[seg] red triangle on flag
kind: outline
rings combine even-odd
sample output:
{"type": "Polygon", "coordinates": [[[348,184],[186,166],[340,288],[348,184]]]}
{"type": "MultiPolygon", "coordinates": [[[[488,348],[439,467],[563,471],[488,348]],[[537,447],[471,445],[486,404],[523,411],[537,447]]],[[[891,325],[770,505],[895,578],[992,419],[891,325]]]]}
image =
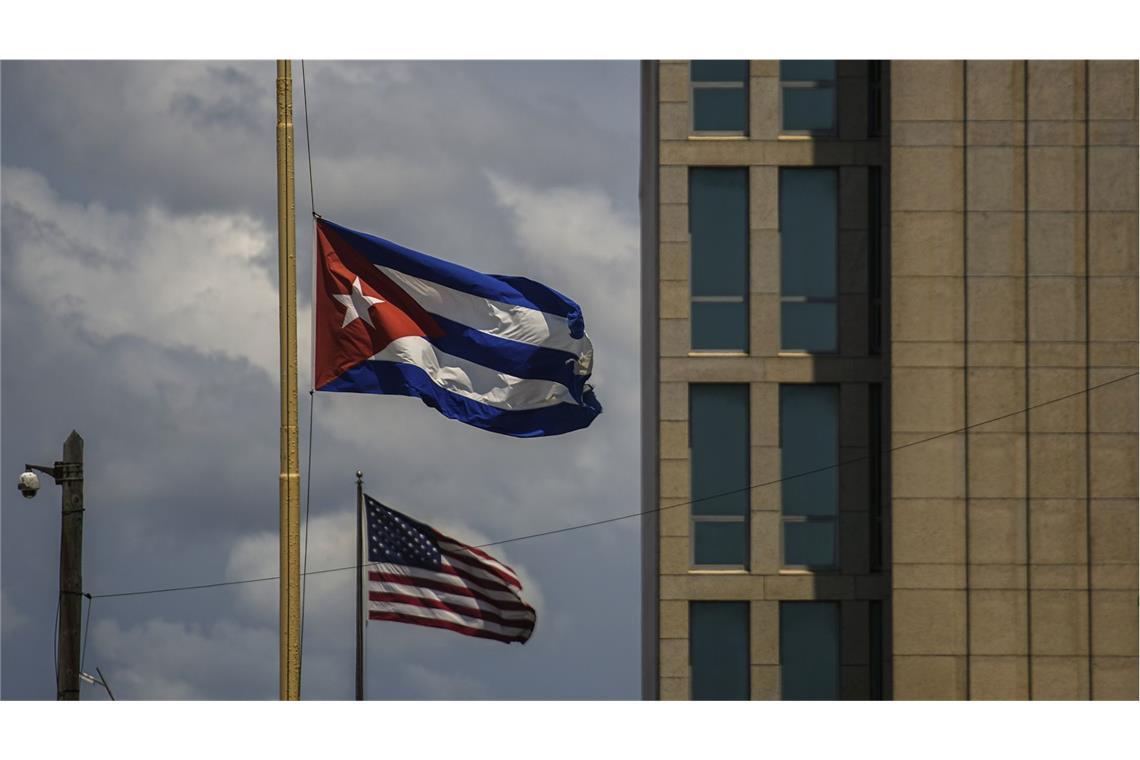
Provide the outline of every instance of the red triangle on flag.
{"type": "Polygon", "coordinates": [[[439,335],[442,331],[431,316],[402,289],[319,219],[316,224],[316,262],[314,346],[314,388],[320,388],[340,375],[383,350],[392,341],[401,337],[439,335]]]}

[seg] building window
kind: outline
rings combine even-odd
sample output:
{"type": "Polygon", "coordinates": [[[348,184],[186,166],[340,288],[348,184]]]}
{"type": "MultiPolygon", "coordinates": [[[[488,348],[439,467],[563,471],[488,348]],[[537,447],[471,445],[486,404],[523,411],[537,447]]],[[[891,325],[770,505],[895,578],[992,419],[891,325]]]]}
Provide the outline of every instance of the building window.
{"type": "Polygon", "coordinates": [[[746,352],[748,341],[748,207],[748,170],[744,168],[691,168],[689,175],[689,226],[691,245],[691,345],[694,350],[746,352]]]}
{"type": "Polygon", "coordinates": [[[882,323],[883,319],[882,296],[882,225],[883,227],[881,167],[868,167],[868,221],[868,290],[869,354],[880,354],[882,349],[882,323]]]}
{"type": "Polygon", "coordinates": [[[881,137],[883,104],[882,87],[883,60],[869,60],[868,64],[867,77],[868,111],[868,118],[867,131],[868,137],[881,137]]]}
{"type": "Polygon", "coordinates": [[[884,653],[884,646],[883,629],[884,625],[883,612],[883,603],[879,600],[871,600],[869,604],[868,620],[869,624],[869,697],[873,700],[884,700],[884,675],[883,671],[884,653]]]}
{"type": "Polygon", "coordinates": [[[691,698],[695,700],[746,700],[750,698],[749,617],[749,606],[747,602],[691,602],[689,635],[690,645],[691,698]]]}
{"type": "Polygon", "coordinates": [[[839,449],[839,390],[837,385],[792,384],[780,386],[780,438],[783,545],[783,566],[833,570],[838,564],[838,542],[839,470],[837,466],[839,449]]]}
{"type": "Polygon", "coordinates": [[[799,134],[819,136],[827,136],[835,134],[836,98],[836,62],[819,60],[782,60],[780,64],[780,78],[782,113],[782,131],[786,134],[799,134]]]}
{"type": "Polygon", "coordinates": [[[779,203],[781,260],[781,350],[820,353],[835,353],[838,349],[837,308],[838,178],[836,169],[782,169],[780,173],[779,203]]]}
{"type": "Polygon", "coordinates": [[[785,700],[834,700],[839,698],[839,604],[832,602],[780,602],[780,645],[781,697],[785,700]]]}
{"type": "Polygon", "coordinates": [[[869,397],[868,419],[869,441],[869,471],[870,567],[871,571],[880,571],[883,567],[884,550],[883,531],[883,486],[882,387],[880,383],[873,383],[868,385],[869,397]]]}
{"type": "Polygon", "coordinates": [[[749,387],[745,384],[690,384],[690,422],[692,562],[696,566],[744,567],[748,561],[748,532],[750,455],[749,442],[749,387]]]}
{"type": "Polygon", "coordinates": [[[743,135],[747,133],[748,117],[748,87],[749,61],[707,60],[691,62],[690,69],[693,132],[699,134],[743,135]]]}

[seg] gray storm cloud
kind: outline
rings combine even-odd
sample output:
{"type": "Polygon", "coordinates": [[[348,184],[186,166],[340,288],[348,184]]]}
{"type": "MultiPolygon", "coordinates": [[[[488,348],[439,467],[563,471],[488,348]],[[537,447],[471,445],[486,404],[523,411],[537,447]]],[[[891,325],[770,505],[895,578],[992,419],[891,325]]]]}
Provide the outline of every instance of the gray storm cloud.
{"type": "MultiPolygon", "coordinates": [[[[272,63],[41,63],[3,64],[2,74],[2,464],[11,479],[26,461],[52,461],[72,427],[87,439],[86,586],[94,593],[218,581],[275,570],[278,425],[272,63]]],[[[315,403],[311,483],[310,570],[351,563],[352,472],[364,469],[371,494],[463,538],[497,540],[638,510],[637,227],[636,207],[637,71],[633,63],[334,63],[307,62],[317,207],[331,218],[484,271],[532,276],[581,302],[597,353],[594,379],[606,411],[589,429],[554,439],[520,441],[461,426],[408,398],[320,395],[302,398],[302,442],[307,441],[309,404],[315,403]]],[[[395,624],[369,626],[369,694],[389,698],[631,698],[637,697],[638,528],[632,521],[508,545],[503,551],[542,600],[538,634],[523,648],[395,624]]],[[[122,698],[275,698],[277,672],[276,583],[95,601],[86,662],[100,666],[122,698]]],[[[51,486],[32,504],[3,499],[0,580],[3,601],[2,696],[6,699],[53,698],[52,628],[57,578],[58,497],[51,486]]],[[[352,696],[352,573],[329,573],[308,582],[304,696],[341,699],[352,696]]],[[[311,227],[299,224],[301,324],[308,326],[311,227]]],[[[298,80],[298,205],[308,214],[308,186],[298,80]]],[[[308,380],[308,330],[301,340],[302,385],[308,380]]]]}

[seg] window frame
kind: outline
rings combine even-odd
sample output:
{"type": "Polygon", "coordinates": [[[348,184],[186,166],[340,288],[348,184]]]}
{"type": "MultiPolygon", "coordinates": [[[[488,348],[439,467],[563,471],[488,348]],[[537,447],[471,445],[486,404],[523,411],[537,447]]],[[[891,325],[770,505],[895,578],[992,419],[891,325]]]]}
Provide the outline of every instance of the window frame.
{"type": "Polygon", "coordinates": [[[784,249],[782,208],[784,204],[784,178],[787,172],[822,171],[832,172],[835,178],[835,250],[834,261],[835,293],[831,297],[784,295],[782,276],[779,285],[779,343],[778,354],[797,356],[839,356],[842,351],[840,328],[840,284],[841,268],[840,255],[841,249],[840,240],[842,209],[841,173],[838,166],[811,166],[779,166],[777,180],[777,220],[780,243],[779,250],[779,261],[782,272],[784,260],[784,249]],[[836,312],[835,331],[835,347],[831,350],[815,350],[783,347],[783,307],[784,303],[813,303],[834,304],[836,312]]]}
{"type": "Polygon", "coordinates": [[[779,99],[778,106],[779,116],[780,136],[803,138],[834,138],[838,136],[838,102],[837,93],[839,80],[838,71],[838,61],[835,61],[836,69],[834,79],[817,79],[813,80],[793,79],[785,80],[783,76],[782,65],[779,74],[779,99]],[[831,128],[826,130],[817,129],[813,130],[787,129],[785,123],[784,92],[788,89],[828,89],[831,93],[831,102],[832,124],[831,128]]]}
{"type": "MultiPolygon", "coordinates": [[[[842,510],[842,481],[838,480],[837,485],[834,515],[789,515],[785,513],[782,488],[779,508],[780,520],[779,555],[780,569],[803,572],[818,573],[833,573],[841,570],[841,541],[840,518],[842,510]],[[787,563],[786,539],[787,535],[786,526],[790,523],[794,524],[817,523],[830,523],[833,527],[833,548],[832,563],[828,565],[792,564],[787,563]]],[[[840,383],[779,383],[779,400],[778,441],[781,463],[781,481],[786,477],[783,473],[784,431],[785,423],[783,409],[782,389],[787,386],[797,386],[824,387],[834,389],[836,404],[836,429],[835,466],[838,479],[842,478],[842,468],[839,461],[842,437],[842,396],[840,383]]]]}
{"type": "MultiPolygon", "coordinates": [[[[689,566],[691,571],[715,571],[734,570],[748,572],[751,566],[751,513],[750,492],[747,493],[745,513],[741,515],[697,515],[692,508],[692,500],[689,506],[689,566]],[[742,523],[744,542],[743,560],[741,564],[707,563],[696,563],[696,524],[703,523],[742,523]]],[[[692,491],[694,462],[693,449],[693,397],[692,388],[696,386],[740,387],[745,389],[745,447],[748,470],[746,478],[747,485],[751,486],[751,388],[749,383],[707,382],[709,383],[688,383],[689,422],[688,427],[690,498],[695,501],[692,491]]]]}
{"type": "Polygon", "coordinates": [[[690,60],[689,65],[689,104],[690,116],[689,123],[690,135],[697,137],[747,137],[750,133],[750,64],[746,61],[746,73],[743,81],[725,80],[695,81],[692,76],[692,69],[694,61],[690,60]],[[744,101],[744,124],[742,130],[698,130],[696,126],[697,117],[696,94],[697,89],[709,90],[714,89],[743,89],[744,101]]]}
{"type": "Polygon", "coordinates": [[[687,167],[687,185],[688,199],[687,229],[689,240],[689,341],[688,350],[690,354],[734,355],[745,356],[750,354],[751,338],[751,246],[752,240],[750,212],[751,196],[751,171],[749,166],[723,166],[693,165],[687,167]],[[693,240],[693,181],[694,171],[743,171],[744,205],[745,217],[743,251],[744,271],[743,295],[694,295],[693,290],[695,279],[692,273],[696,263],[693,240]],[[693,305],[699,303],[743,303],[744,319],[744,339],[742,348],[699,348],[694,345],[693,316],[693,305]]]}

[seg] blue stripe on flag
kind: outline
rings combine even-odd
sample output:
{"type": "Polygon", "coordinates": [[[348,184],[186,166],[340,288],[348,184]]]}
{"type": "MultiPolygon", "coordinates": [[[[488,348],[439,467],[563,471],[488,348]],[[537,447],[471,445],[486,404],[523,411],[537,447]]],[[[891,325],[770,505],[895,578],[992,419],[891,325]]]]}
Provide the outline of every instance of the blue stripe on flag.
{"type": "Polygon", "coordinates": [[[471,361],[494,370],[521,378],[550,380],[560,383],[568,388],[575,399],[582,403],[582,395],[588,376],[575,373],[577,357],[573,354],[559,350],[541,347],[497,337],[438,316],[433,315],[446,334],[439,336],[427,336],[427,340],[445,353],[471,361]]]}
{"type": "Polygon", "coordinates": [[[572,300],[552,288],[522,277],[483,274],[459,265],[421,253],[376,236],[353,230],[324,219],[320,222],[332,228],[373,264],[387,267],[473,295],[507,304],[528,307],[567,319],[571,337],[580,338],[584,335],[584,324],[580,307],[572,300]]]}
{"type": "Polygon", "coordinates": [[[446,416],[483,429],[517,437],[534,437],[560,434],[587,427],[602,410],[591,390],[584,391],[584,405],[564,403],[531,410],[504,410],[446,391],[435,384],[421,368],[411,364],[382,361],[367,361],[341,374],[318,390],[390,394],[417,397],[446,416]]]}

